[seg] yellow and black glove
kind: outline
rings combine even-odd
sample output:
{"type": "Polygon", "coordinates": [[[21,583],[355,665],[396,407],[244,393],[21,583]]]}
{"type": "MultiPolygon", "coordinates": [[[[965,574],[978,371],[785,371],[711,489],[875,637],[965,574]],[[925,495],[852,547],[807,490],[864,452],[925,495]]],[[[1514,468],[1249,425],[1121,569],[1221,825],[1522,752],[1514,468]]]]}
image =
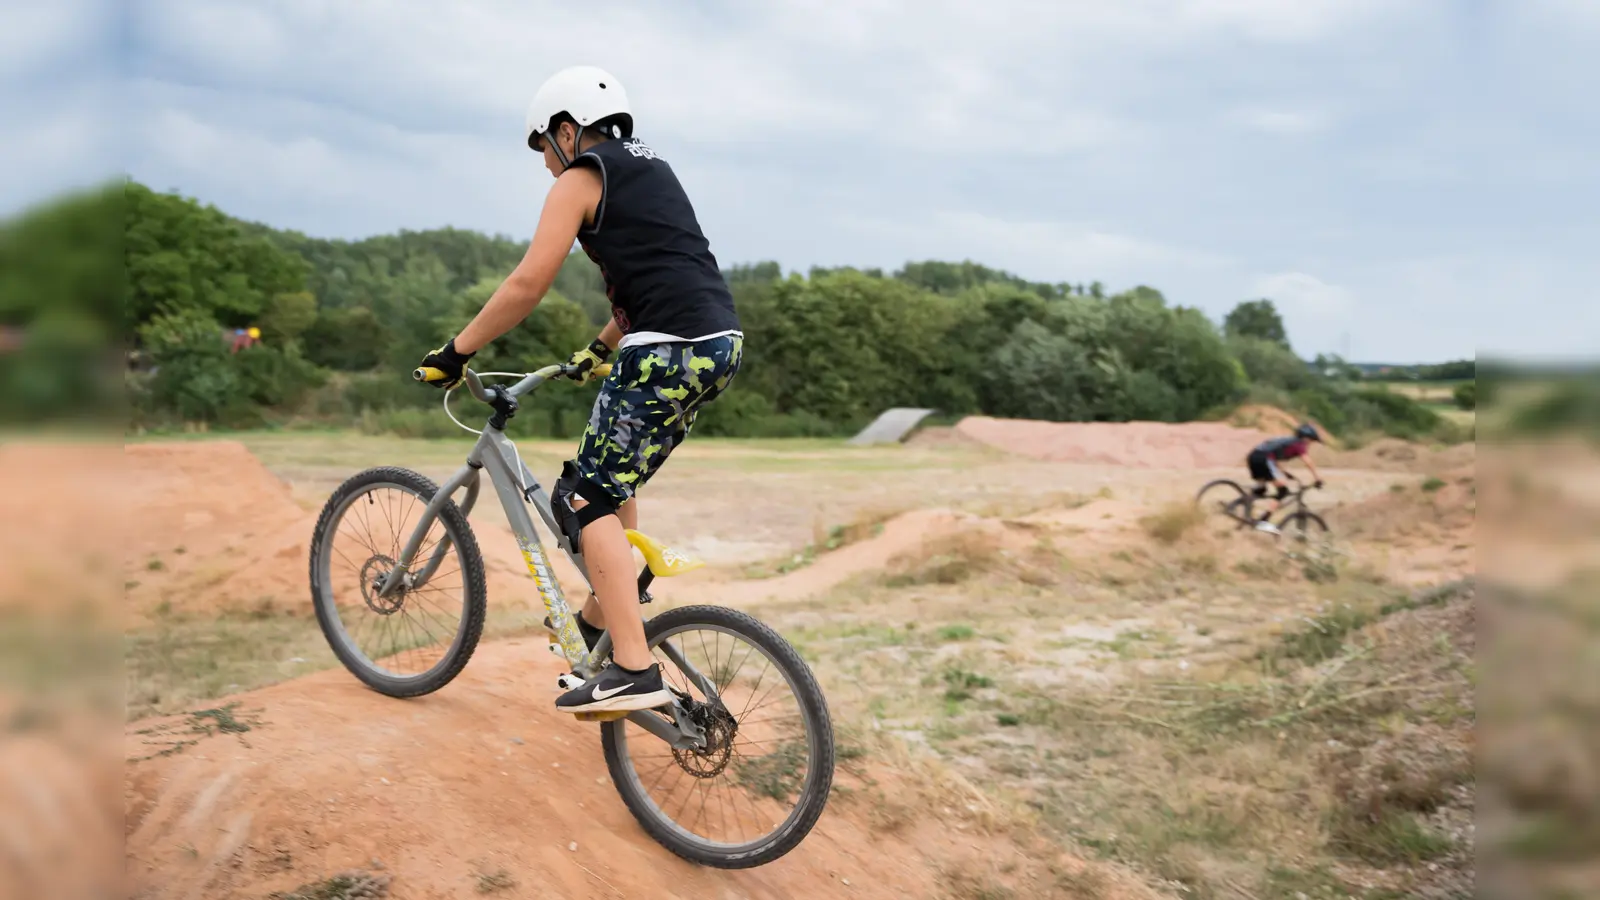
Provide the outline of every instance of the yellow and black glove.
{"type": "Polygon", "coordinates": [[[475,354],[456,351],[453,338],[443,346],[424,357],[420,367],[415,370],[413,374],[416,379],[446,390],[453,389],[464,381],[464,371],[468,362],[475,354]]]}
{"type": "Polygon", "coordinates": [[[597,337],[588,347],[572,354],[567,363],[569,370],[565,375],[569,378],[580,383],[585,383],[601,376],[596,370],[602,365],[612,352],[610,347],[597,337]]]}

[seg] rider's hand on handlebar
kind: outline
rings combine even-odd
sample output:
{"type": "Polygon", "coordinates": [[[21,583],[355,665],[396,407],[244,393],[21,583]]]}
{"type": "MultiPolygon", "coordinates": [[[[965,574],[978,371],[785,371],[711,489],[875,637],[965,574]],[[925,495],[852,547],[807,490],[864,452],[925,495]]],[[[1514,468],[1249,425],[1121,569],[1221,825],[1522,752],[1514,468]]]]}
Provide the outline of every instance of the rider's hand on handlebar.
{"type": "Polygon", "coordinates": [[[604,342],[597,337],[588,347],[572,354],[567,363],[568,369],[565,375],[569,378],[580,383],[585,383],[603,375],[598,370],[612,351],[604,342]]]}
{"type": "Polygon", "coordinates": [[[1317,489],[1321,490],[1324,486],[1324,482],[1319,478],[1312,486],[1317,489]]]}
{"type": "Polygon", "coordinates": [[[464,371],[468,362],[475,354],[456,351],[453,338],[442,347],[426,355],[416,373],[421,373],[417,379],[443,389],[449,390],[461,384],[464,379],[464,371]]]}

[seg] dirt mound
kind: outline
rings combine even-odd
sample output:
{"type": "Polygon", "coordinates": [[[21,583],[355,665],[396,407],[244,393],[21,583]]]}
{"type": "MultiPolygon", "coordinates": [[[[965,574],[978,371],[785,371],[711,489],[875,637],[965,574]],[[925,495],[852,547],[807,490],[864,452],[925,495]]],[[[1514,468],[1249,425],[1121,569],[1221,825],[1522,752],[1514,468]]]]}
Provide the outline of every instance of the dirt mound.
{"type": "Polygon", "coordinates": [[[219,706],[235,733],[176,736],[197,741],[166,757],[145,758],[167,746],[149,730],[183,730],[184,718],[138,723],[124,737],[129,764],[125,789],[128,896],[136,897],[257,898],[349,869],[381,870],[395,899],[475,896],[481,885],[511,885],[509,896],[663,898],[936,897],[945,866],[993,857],[1027,866],[1015,849],[924,816],[894,834],[875,833],[864,805],[837,798],[802,846],[769,866],[731,873],[684,863],[647,837],[627,811],[608,778],[594,728],[556,714],[551,705],[559,664],[537,639],[484,645],[458,680],[440,693],[409,701],[396,701],[367,690],[341,669],[240,696],[236,707],[219,706]]]}
{"type": "Polygon", "coordinates": [[[135,617],[156,611],[192,611],[236,608],[275,609],[305,602],[307,549],[316,514],[295,501],[290,486],[267,470],[243,445],[232,440],[159,444],[138,444],[125,447],[128,486],[126,498],[133,526],[126,546],[125,579],[128,612],[135,617]]]}
{"type": "Polygon", "coordinates": [[[916,430],[905,442],[907,446],[936,448],[947,447],[962,447],[969,448],[986,446],[953,426],[928,426],[916,430]]]}
{"type": "Polygon", "coordinates": [[[1380,471],[1437,473],[1472,465],[1476,458],[1476,445],[1468,443],[1437,449],[1392,438],[1382,438],[1358,450],[1336,453],[1329,456],[1327,465],[1339,468],[1380,471]]]}
{"type": "Polygon", "coordinates": [[[883,523],[883,530],[875,536],[823,554],[810,564],[778,576],[756,580],[716,581],[694,574],[656,582],[650,591],[661,599],[734,605],[760,601],[797,599],[822,593],[862,573],[884,571],[891,561],[921,546],[965,531],[1004,528],[999,522],[955,510],[935,508],[911,511],[894,517],[883,523]]]}
{"type": "Polygon", "coordinates": [[[1387,575],[1395,581],[1408,584],[1432,583],[1474,570],[1475,527],[1477,502],[1475,468],[1469,464],[1419,482],[1397,482],[1390,490],[1333,510],[1330,515],[1335,527],[1348,536],[1366,544],[1387,575]]]}
{"type": "MultiPolygon", "coordinates": [[[[242,444],[230,440],[188,443],[130,445],[125,449],[129,489],[125,497],[134,526],[125,561],[126,611],[133,621],[168,612],[206,613],[225,612],[311,614],[307,567],[311,540],[321,508],[308,508],[295,500],[291,488],[262,465],[242,444]]],[[[490,595],[497,606],[530,607],[539,602],[513,535],[505,528],[476,518],[471,524],[485,559],[490,595]]],[[[563,554],[551,554],[556,574],[569,590],[581,590],[582,580],[563,554]]],[[[494,503],[492,492],[479,501],[494,503]]]]}
{"type": "Polygon", "coordinates": [[[1320,422],[1300,417],[1278,407],[1262,404],[1250,404],[1237,408],[1226,420],[1235,426],[1282,435],[1291,434],[1303,422],[1309,421],[1321,434],[1330,447],[1339,448],[1339,443],[1320,422]]]}
{"type": "Polygon", "coordinates": [[[961,434],[999,449],[1045,461],[1117,465],[1140,468],[1186,469],[1240,466],[1249,450],[1272,434],[1221,423],[1197,422],[1176,424],[1148,422],[1110,423],[1059,423],[974,416],[961,420],[955,427],[961,434]]]}

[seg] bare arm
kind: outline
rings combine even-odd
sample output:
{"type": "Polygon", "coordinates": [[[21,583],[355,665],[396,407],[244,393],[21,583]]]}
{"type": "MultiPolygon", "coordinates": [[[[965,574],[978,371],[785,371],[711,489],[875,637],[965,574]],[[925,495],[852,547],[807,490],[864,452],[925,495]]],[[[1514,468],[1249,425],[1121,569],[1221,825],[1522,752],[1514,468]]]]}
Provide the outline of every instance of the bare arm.
{"type": "Polygon", "coordinates": [[[623,336],[620,329],[616,324],[614,320],[609,320],[602,329],[598,337],[605,345],[615,351],[623,336]]]}
{"type": "Polygon", "coordinates": [[[1312,461],[1310,454],[1308,453],[1303,458],[1305,464],[1310,471],[1314,479],[1314,480],[1321,481],[1322,479],[1315,465],[1312,461]]]}
{"type": "Polygon", "coordinates": [[[533,310],[549,290],[581,227],[591,216],[601,197],[602,183],[598,174],[589,168],[570,168],[559,177],[547,197],[536,232],[524,257],[480,311],[455,339],[455,348],[462,353],[475,353],[522,322],[533,310]]]}

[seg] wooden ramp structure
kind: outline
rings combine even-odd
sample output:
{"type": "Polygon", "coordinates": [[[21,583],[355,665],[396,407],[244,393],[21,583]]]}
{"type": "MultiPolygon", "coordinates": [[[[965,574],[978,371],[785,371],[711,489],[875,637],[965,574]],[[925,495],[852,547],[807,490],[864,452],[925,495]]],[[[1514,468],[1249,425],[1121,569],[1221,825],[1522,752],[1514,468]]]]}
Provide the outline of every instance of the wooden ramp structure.
{"type": "Polygon", "coordinates": [[[927,416],[936,411],[931,409],[901,408],[891,408],[883,412],[870,424],[846,443],[853,445],[863,445],[900,442],[927,416]]]}

